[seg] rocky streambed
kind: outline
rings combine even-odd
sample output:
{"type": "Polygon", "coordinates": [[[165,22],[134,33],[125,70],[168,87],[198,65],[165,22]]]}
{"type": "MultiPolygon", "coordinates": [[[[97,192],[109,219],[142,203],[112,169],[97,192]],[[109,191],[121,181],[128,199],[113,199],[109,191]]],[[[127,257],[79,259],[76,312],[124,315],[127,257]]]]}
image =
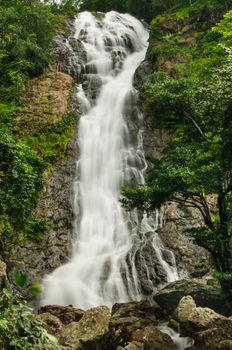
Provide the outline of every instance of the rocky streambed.
{"type": "MultiPolygon", "coordinates": [[[[187,279],[171,283],[158,292],[152,301],[144,300],[139,302],[117,303],[110,309],[104,305],[92,308],[86,311],[68,306],[48,305],[39,309],[36,317],[43,321],[44,325],[48,332],[56,337],[58,341],[57,349],[68,350],[180,350],[184,349],[193,350],[227,350],[232,349],[232,314],[231,295],[225,294],[212,278],[201,279],[187,279]]],[[[9,284],[6,273],[6,265],[0,260],[0,289],[9,284]]]]}
{"type": "Polygon", "coordinates": [[[52,334],[56,336],[59,342],[60,349],[79,350],[165,350],[183,349],[194,350],[232,349],[232,317],[226,317],[206,307],[199,307],[191,296],[186,296],[181,299],[174,312],[166,318],[169,328],[160,326],[160,322],[164,316],[162,306],[156,303],[152,306],[148,301],[134,302],[123,304],[115,304],[111,310],[105,306],[101,306],[90,309],[86,311],[75,309],[70,306],[66,307],[54,306],[46,306],[40,309],[38,317],[45,322],[47,330],[52,334]],[[180,331],[180,337],[176,335],[180,331]]]}

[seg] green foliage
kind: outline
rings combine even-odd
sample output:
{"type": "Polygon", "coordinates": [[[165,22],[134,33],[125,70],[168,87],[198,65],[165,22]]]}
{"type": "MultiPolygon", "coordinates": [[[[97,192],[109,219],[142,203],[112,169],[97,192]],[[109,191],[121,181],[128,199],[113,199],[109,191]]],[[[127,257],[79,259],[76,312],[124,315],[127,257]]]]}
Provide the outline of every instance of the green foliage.
{"type": "Polygon", "coordinates": [[[95,0],[84,0],[81,6],[81,10],[96,11],[107,12],[113,10],[115,10],[121,12],[128,12],[138,17],[144,19],[148,21],[152,18],[153,14],[152,1],[150,0],[95,0]]]}
{"type": "MultiPolygon", "coordinates": [[[[28,275],[27,273],[23,273],[20,271],[16,269],[14,269],[13,272],[13,279],[14,283],[17,287],[22,288],[26,287],[28,284],[28,275]]],[[[40,284],[38,282],[34,281],[33,283],[29,285],[29,292],[33,295],[31,296],[36,296],[41,295],[41,291],[42,292],[40,284]]]]}
{"type": "Polygon", "coordinates": [[[26,285],[28,279],[28,275],[26,274],[21,273],[19,270],[15,269],[14,269],[13,273],[14,281],[16,285],[22,288],[23,287],[26,285]]]}
{"type": "Polygon", "coordinates": [[[54,162],[66,155],[67,146],[74,133],[76,121],[76,116],[72,115],[66,115],[58,123],[43,125],[39,131],[35,134],[29,135],[23,139],[17,139],[10,131],[11,127],[11,119],[16,111],[13,107],[5,112],[5,120],[9,123],[8,127],[3,126],[0,129],[0,216],[1,220],[0,229],[0,238],[2,254],[8,254],[13,244],[19,241],[23,242],[24,238],[41,239],[43,233],[52,226],[52,222],[45,218],[33,218],[31,215],[36,206],[38,197],[43,186],[43,180],[42,175],[45,168],[52,166],[54,162]]]}
{"type": "MultiPolygon", "coordinates": [[[[43,186],[42,173],[44,169],[44,163],[22,140],[18,140],[14,137],[5,123],[0,129],[0,218],[1,222],[0,227],[0,232],[1,254],[8,254],[12,246],[17,242],[22,241],[23,233],[29,236],[32,232],[28,230],[28,220],[30,221],[31,214],[36,205],[39,193],[43,186]]],[[[5,117],[11,127],[9,120],[13,115],[6,113],[5,117]]],[[[37,234],[33,235],[36,237],[42,233],[38,230],[37,234]]],[[[35,229],[37,227],[34,222],[35,229]]]]}
{"type": "Polygon", "coordinates": [[[212,29],[212,34],[213,32],[216,36],[218,35],[222,42],[222,44],[229,45],[231,45],[232,37],[232,11],[230,11],[225,14],[224,19],[220,22],[212,29]]]}
{"type": "Polygon", "coordinates": [[[45,0],[45,3],[49,4],[50,10],[51,8],[52,13],[68,15],[68,16],[72,16],[76,15],[79,10],[81,4],[81,0],[63,0],[59,2],[58,2],[55,0],[45,0]]]}
{"type": "Polygon", "coordinates": [[[149,21],[156,16],[165,12],[172,10],[172,12],[175,12],[178,19],[182,19],[189,15],[193,13],[198,13],[204,9],[213,9],[217,8],[217,10],[223,9],[227,9],[232,4],[230,0],[223,1],[217,0],[203,0],[205,1],[197,0],[100,0],[83,0],[81,7],[82,10],[95,11],[99,11],[106,12],[112,10],[116,10],[122,12],[128,12],[138,17],[149,21]]]}
{"type": "Polygon", "coordinates": [[[158,208],[166,201],[174,201],[182,205],[197,208],[201,213],[207,228],[199,230],[194,235],[198,243],[204,246],[212,252],[216,266],[223,271],[229,271],[232,267],[232,251],[231,246],[232,229],[232,207],[231,203],[232,193],[232,149],[231,145],[232,133],[231,123],[232,109],[232,59],[231,50],[227,49],[228,54],[224,53],[227,58],[223,65],[219,68],[209,70],[207,80],[191,77],[177,80],[169,78],[162,74],[153,74],[151,82],[144,85],[141,89],[141,101],[147,114],[153,121],[155,127],[165,127],[172,133],[172,137],[162,157],[153,161],[153,166],[148,178],[147,186],[137,189],[127,189],[123,191],[126,197],[122,200],[127,207],[138,207],[148,211],[158,208]],[[212,208],[208,198],[213,196],[217,203],[216,213],[212,212],[212,208]]]}
{"type": "Polygon", "coordinates": [[[103,1],[95,0],[84,0],[83,3],[82,1],[81,10],[94,11],[107,12],[111,10],[114,10],[122,12],[126,10],[126,1],[124,0],[101,0],[103,1]]]}
{"type": "Polygon", "coordinates": [[[43,322],[33,315],[26,303],[16,298],[6,289],[4,289],[0,297],[0,346],[2,350],[12,349],[19,350],[39,350],[43,349],[54,350],[57,348],[57,342],[56,338],[48,334],[46,330],[43,327],[43,322]]]}
{"type": "Polygon", "coordinates": [[[223,273],[216,271],[214,273],[214,277],[218,279],[221,285],[221,287],[223,291],[225,294],[229,294],[231,298],[232,292],[232,273],[223,273]]]}
{"type": "Polygon", "coordinates": [[[168,12],[168,10],[172,10],[172,13],[175,13],[178,19],[183,19],[195,13],[199,13],[203,10],[228,10],[232,4],[231,0],[220,1],[220,0],[178,0],[152,0],[153,10],[153,14],[157,15],[164,12],[168,12]]]}
{"type": "Polygon", "coordinates": [[[0,0],[0,125],[0,235],[1,255],[8,255],[16,242],[23,244],[26,238],[39,239],[44,231],[51,226],[51,222],[44,218],[33,218],[32,213],[35,208],[39,194],[43,186],[42,174],[46,167],[64,155],[71,133],[70,118],[65,117],[61,126],[59,122],[54,127],[54,131],[50,126],[46,131],[42,130],[38,135],[32,135],[26,139],[18,135],[14,125],[14,119],[20,108],[20,99],[28,79],[40,75],[48,65],[51,59],[49,51],[57,28],[63,24],[61,17],[73,14],[77,12],[78,1],[72,0],[63,0],[58,4],[53,1],[29,0],[0,0]]]}
{"type": "Polygon", "coordinates": [[[25,222],[24,227],[24,232],[26,235],[27,236],[34,239],[41,239],[44,232],[51,228],[53,223],[52,222],[50,219],[40,217],[40,218],[33,219],[29,219],[25,222]]]}
{"type": "Polygon", "coordinates": [[[63,117],[62,120],[54,124],[48,124],[42,126],[38,133],[30,135],[26,137],[25,141],[30,148],[34,149],[39,156],[44,160],[47,166],[53,164],[56,160],[65,156],[68,144],[73,135],[74,125],[76,122],[77,117],[72,114],[68,114],[63,117]]]}
{"type": "Polygon", "coordinates": [[[56,26],[58,25],[58,19],[51,11],[50,7],[45,5],[39,0],[11,0],[3,1],[0,2],[0,39],[1,43],[0,54],[0,91],[2,98],[9,101],[13,99],[18,100],[28,78],[41,74],[43,70],[48,64],[48,58],[47,51],[52,40],[56,26]]]}
{"type": "Polygon", "coordinates": [[[2,124],[0,124],[0,230],[1,253],[7,255],[10,251],[14,244],[21,242],[23,244],[25,238],[37,239],[41,239],[43,233],[52,225],[51,221],[45,218],[33,218],[31,215],[36,206],[38,197],[43,186],[43,181],[42,174],[45,169],[50,166],[57,160],[65,156],[68,144],[73,135],[74,126],[76,123],[76,116],[70,115],[66,115],[58,123],[43,125],[39,131],[35,134],[29,135],[25,138],[20,138],[14,135],[13,119],[19,108],[12,104],[0,104],[2,124]]]}
{"type": "Polygon", "coordinates": [[[16,226],[20,226],[28,217],[32,210],[36,205],[36,201],[39,191],[42,187],[42,178],[41,174],[44,167],[42,162],[30,148],[21,141],[17,142],[13,136],[4,130],[0,130],[0,169],[2,176],[2,182],[0,192],[0,215],[3,216],[7,215],[16,226]]]}
{"type": "Polygon", "coordinates": [[[204,79],[208,73],[210,68],[219,66],[225,57],[223,45],[230,46],[230,11],[225,16],[225,18],[214,27],[214,23],[232,6],[232,1],[225,2],[216,0],[210,0],[204,1],[196,0],[191,2],[187,1],[177,1],[175,6],[171,10],[162,13],[152,20],[150,28],[150,44],[148,52],[149,57],[155,68],[159,70],[163,68],[164,63],[170,60],[172,69],[170,74],[176,78],[190,75],[204,79]]]}

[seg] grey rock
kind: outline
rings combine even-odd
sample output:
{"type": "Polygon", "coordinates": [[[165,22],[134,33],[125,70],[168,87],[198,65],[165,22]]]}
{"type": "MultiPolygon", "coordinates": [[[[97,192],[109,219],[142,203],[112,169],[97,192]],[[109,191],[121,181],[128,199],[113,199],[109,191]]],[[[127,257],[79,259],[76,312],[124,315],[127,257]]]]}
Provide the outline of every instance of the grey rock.
{"type": "Polygon", "coordinates": [[[194,300],[191,296],[184,296],[180,301],[175,311],[174,317],[177,322],[181,323],[185,322],[189,319],[188,318],[192,312],[196,307],[196,304],[194,300]]]}
{"type": "Polygon", "coordinates": [[[196,302],[198,306],[211,308],[217,312],[221,313],[228,316],[232,313],[232,309],[230,301],[226,299],[220,288],[216,288],[212,286],[208,286],[201,281],[202,280],[198,281],[187,279],[171,283],[154,296],[154,300],[158,303],[164,315],[172,315],[181,299],[185,296],[191,296],[196,302]]]}
{"type": "Polygon", "coordinates": [[[144,331],[143,342],[143,349],[146,350],[174,350],[177,348],[176,347],[170,336],[162,332],[158,329],[156,327],[150,326],[151,327],[146,327],[144,331]]]}
{"type": "Polygon", "coordinates": [[[196,307],[195,306],[184,322],[182,322],[182,329],[184,329],[187,335],[192,335],[195,333],[205,331],[209,329],[218,328],[220,328],[227,329],[228,335],[232,335],[232,320],[222,315],[217,313],[213,310],[208,308],[196,307]]]}
{"type": "Polygon", "coordinates": [[[40,314],[48,313],[56,317],[65,325],[69,324],[73,322],[77,322],[80,321],[84,314],[84,311],[80,309],[73,308],[72,306],[66,306],[66,307],[58,305],[47,305],[42,307],[41,307],[38,312],[40,314]]]}
{"type": "Polygon", "coordinates": [[[135,86],[135,87],[143,84],[149,81],[149,76],[152,72],[152,70],[150,64],[147,60],[144,60],[139,66],[136,71],[134,76],[134,80],[133,82],[135,86]]]}
{"type": "Polygon", "coordinates": [[[180,331],[183,336],[191,336],[194,340],[194,345],[189,349],[193,350],[200,349],[198,350],[225,349],[230,349],[232,342],[232,319],[217,313],[211,309],[208,308],[196,307],[194,300],[188,297],[182,299],[176,310],[175,315],[176,318],[179,322],[180,327],[180,331]]]}
{"type": "Polygon", "coordinates": [[[195,227],[203,222],[197,211],[189,210],[189,211],[179,207],[175,204],[170,204],[164,208],[164,214],[166,218],[166,224],[159,230],[159,234],[165,245],[175,253],[180,274],[183,277],[187,275],[194,277],[201,277],[210,272],[212,264],[211,254],[203,248],[195,244],[191,238],[184,233],[188,229],[195,227]]]}
{"type": "Polygon", "coordinates": [[[144,329],[148,326],[152,326],[157,325],[157,321],[156,317],[157,311],[157,306],[151,306],[148,301],[142,301],[140,302],[134,302],[119,304],[115,304],[112,309],[112,314],[110,324],[111,344],[115,346],[121,344],[126,344],[133,343],[133,347],[134,345],[138,346],[137,342],[142,343],[143,333],[144,329]]]}
{"type": "Polygon", "coordinates": [[[85,312],[82,318],[79,322],[73,322],[65,327],[64,328],[62,335],[61,345],[69,346],[74,349],[84,349],[89,348],[100,349],[102,344],[104,343],[104,339],[109,331],[110,314],[110,310],[105,306],[98,306],[100,307],[90,309],[85,312]]]}
{"type": "MultiPolygon", "coordinates": [[[[152,232],[149,232],[143,236],[132,249],[134,251],[135,261],[135,265],[137,270],[138,278],[144,296],[148,295],[152,295],[156,289],[162,285],[167,284],[167,275],[164,267],[157,254],[153,241],[155,237],[156,233],[152,232]]],[[[174,254],[164,247],[160,250],[163,259],[172,265],[175,265],[174,254]]]]}
{"type": "Polygon", "coordinates": [[[88,73],[90,74],[86,74],[83,76],[87,79],[83,81],[83,88],[85,92],[89,99],[93,101],[96,100],[99,95],[100,89],[102,85],[102,81],[100,77],[99,76],[92,73],[88,73]]]}

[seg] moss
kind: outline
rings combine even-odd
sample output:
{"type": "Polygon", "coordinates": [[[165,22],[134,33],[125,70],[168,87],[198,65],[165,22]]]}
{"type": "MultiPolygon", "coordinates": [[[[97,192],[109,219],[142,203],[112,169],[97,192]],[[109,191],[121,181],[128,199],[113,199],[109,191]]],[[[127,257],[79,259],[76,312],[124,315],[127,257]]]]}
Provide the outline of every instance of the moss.
{"type": "Polygon", "coordinates": [[[26,143],[45,161],[48,166],[52,164],[59,159],[63,158],[66,154],[67,147],[70,140],[74,134],[72,127],[68,126],[63,134],[53,132],[49,133],[43,133],[36,135],[29,135],[25,140],[26,143]]]}
{"type": "Polygon", "coordinates": [[[44,104],[48,103],[48,98],[49,97],[45,96],[41,98],[34,99],[33,102],[35,105],[40,105],[46,103],[44,104]]]}

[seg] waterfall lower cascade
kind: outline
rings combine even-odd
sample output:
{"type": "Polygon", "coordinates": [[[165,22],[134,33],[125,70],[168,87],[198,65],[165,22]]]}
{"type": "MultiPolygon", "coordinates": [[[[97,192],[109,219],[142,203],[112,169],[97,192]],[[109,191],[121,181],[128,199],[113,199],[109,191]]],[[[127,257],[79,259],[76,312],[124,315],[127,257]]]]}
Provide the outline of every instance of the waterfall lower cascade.
{"type": "MultiPolygon", "coordinates": [[[[76,97],[82,113],[79,125],[78,138],[80,157],[77,163],[77,179],[74,184],[74,210],[75,214],[73,255],[67,264],[59,268],[45,278],[42,304],[50,304],[71,305],[84,309],[103,304],[111,307],[115,302],[124,302],[141,299],[144,291],[140,281],[140,274],[146,277],[152,290],[153,278],[158,278],[159,273],[154,277],[142,255],[147,242],[154,253],[163,278],[166,282],[175,281],[178,277],[173,254],[164,247],[156,231],[160,221],[144,216],[141,221],[137,212],[125,213],[121,206],[119,199],[122,185],[132,183],[143,184],[146,165],[142,142],[142,131],[133,126],[133,117],[139,124],[142,117],[136,107],[133,80],[134,73],[144,58],[147,50],[148,33],[142,24],[130,15],[111,12],[106,14],[82,12],[75,20],[75,34],[71,41],[82,48],[85,62],[75,67],[75,75],[78,81],[76,97]],[[136,265],[136,261],[144,265],[141,273],[136,265]]],[[[65,44],[70,52],[70,61],[75,63],[76,57],[69,41],[65,44]]]]}

